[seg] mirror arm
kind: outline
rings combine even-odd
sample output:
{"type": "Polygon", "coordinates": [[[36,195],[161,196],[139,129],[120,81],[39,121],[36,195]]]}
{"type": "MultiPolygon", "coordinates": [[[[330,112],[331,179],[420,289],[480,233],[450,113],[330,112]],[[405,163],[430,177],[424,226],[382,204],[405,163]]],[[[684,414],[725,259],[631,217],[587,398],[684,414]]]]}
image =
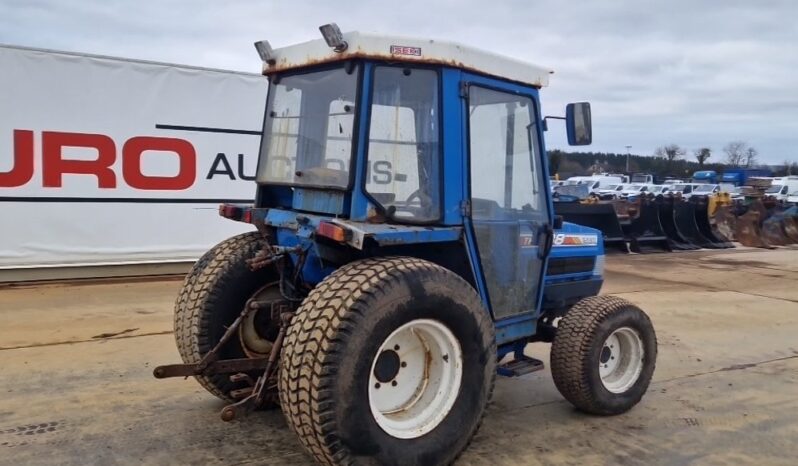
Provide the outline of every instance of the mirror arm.
{"type": "Polygon", "coordinates": [[[553,116],[545,116],[543,120],[543,127],[544,131],[548,131],[548,125],[547,120],[550,119],[566,120],[566,118],[565,117],[553,116]]]}

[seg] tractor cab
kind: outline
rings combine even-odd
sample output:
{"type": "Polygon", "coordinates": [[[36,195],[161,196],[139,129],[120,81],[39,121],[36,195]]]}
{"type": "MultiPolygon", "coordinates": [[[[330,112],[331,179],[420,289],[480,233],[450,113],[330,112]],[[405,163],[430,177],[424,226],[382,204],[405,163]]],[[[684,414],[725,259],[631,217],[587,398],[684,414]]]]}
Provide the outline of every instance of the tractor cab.
{"type": "MultiPolygon", "coordinates": [[[[248,217],[276,230],[277,244],[321,243],[309,253],[322,259],[306,261],[306,275],[314,285],[338,266],[357,257],[391,254],[408,254],[442,263],[468,280],[479,291],[496,320],[509,318],[525,327],[499,337],[499,344],[517,338],[519,333],[532,332],[544,285],[544,267],[555,238],[543,136],[545,121],[541,113],[538,92],[548,81],[551,70],[454,44],[356,33],[342,34],[324,26],[324,39],[273,50],[267,41],[256,43],[269,84],[257,176],[257,201],[248,217]]],[[[578,145],[591,143],[589,104],[569,104],[566,119],[570,141],[578,145]]]]}

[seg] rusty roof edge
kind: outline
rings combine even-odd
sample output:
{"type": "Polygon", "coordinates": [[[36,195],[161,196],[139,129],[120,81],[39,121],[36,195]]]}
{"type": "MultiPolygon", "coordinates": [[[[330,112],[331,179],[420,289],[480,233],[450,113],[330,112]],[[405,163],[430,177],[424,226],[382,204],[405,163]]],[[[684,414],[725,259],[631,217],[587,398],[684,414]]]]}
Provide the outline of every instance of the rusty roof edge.
{"type": "Polygon", "coordinates": [[[268,75],[278,72],[357,58],[382,60],[400,62],[430,64],[449,66],[527,84],[540,88],[548,85],[549,77],[553,70],[512,58],[452,42],[418,39],[395,36],[386,36],[348,32],[343,35],[349,46],[343,53],[333,51],[322,39],[315,40],[280,48],[274,49],[275,59],[272,65],[264,63],[263,74],[268,75]]]}

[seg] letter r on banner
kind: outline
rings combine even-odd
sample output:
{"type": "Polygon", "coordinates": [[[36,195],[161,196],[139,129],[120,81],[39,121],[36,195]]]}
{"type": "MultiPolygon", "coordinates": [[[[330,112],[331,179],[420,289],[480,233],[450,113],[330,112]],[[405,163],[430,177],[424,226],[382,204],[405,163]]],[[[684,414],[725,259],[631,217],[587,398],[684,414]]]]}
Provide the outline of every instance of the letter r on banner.
{"type": "Polygon", "coordinates": [[[26,184],[32,179],[34,172],[34,135],[33,131],[25,130],[14,130],[13,135],[13,164],[9,172],[0,172],[0,188],[10,188],[22,186],[26,184]]]}
{"type": "Polygon", "coordinates": [[[62,187],[63,174],[80,174],[95,175],[98,180],[98,188],[116,188],[116,176],[111,167],[115,163],[116,153],[115,144],[110,137],[98,134],[68,133],[64,132],[50,132],[46,131],[42,133],[43,187],[62,187]],[[98,153],[97,160],[71,160],[62,158],[62,147],[80,147],[96,149],[98,153]]]}
{"type": "Polygon", "coordinates": [[[131,138],[123,146],[123,176],[127,184],[133,188],[145,190],[185,190],[192,186],[196,179],[196,152],[191,143],[185,140],[176,138],[148,137],[141,136],[131,138]],[[151,176],[143,174],[141,170],[141,162],[142,154],[146,151],[156,151],[173,152],[179,158],[179,170],[176,176],[151,176]]]}

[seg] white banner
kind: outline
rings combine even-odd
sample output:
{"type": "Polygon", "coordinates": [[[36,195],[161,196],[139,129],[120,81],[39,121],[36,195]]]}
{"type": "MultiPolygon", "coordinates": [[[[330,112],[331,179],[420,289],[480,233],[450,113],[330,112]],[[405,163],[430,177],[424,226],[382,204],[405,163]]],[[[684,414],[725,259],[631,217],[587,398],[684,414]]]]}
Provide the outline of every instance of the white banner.
{"type": "Polygon", "coordinates": [[[218,217],[217,206],[223,202],[250,202],[255,192],[254,177],[267,89],[267,79],[258,75],[102,57],[0,46],[0,269],[50,266],[184,261],[195,259],[219,240],[252,228],[218,217]]]}

